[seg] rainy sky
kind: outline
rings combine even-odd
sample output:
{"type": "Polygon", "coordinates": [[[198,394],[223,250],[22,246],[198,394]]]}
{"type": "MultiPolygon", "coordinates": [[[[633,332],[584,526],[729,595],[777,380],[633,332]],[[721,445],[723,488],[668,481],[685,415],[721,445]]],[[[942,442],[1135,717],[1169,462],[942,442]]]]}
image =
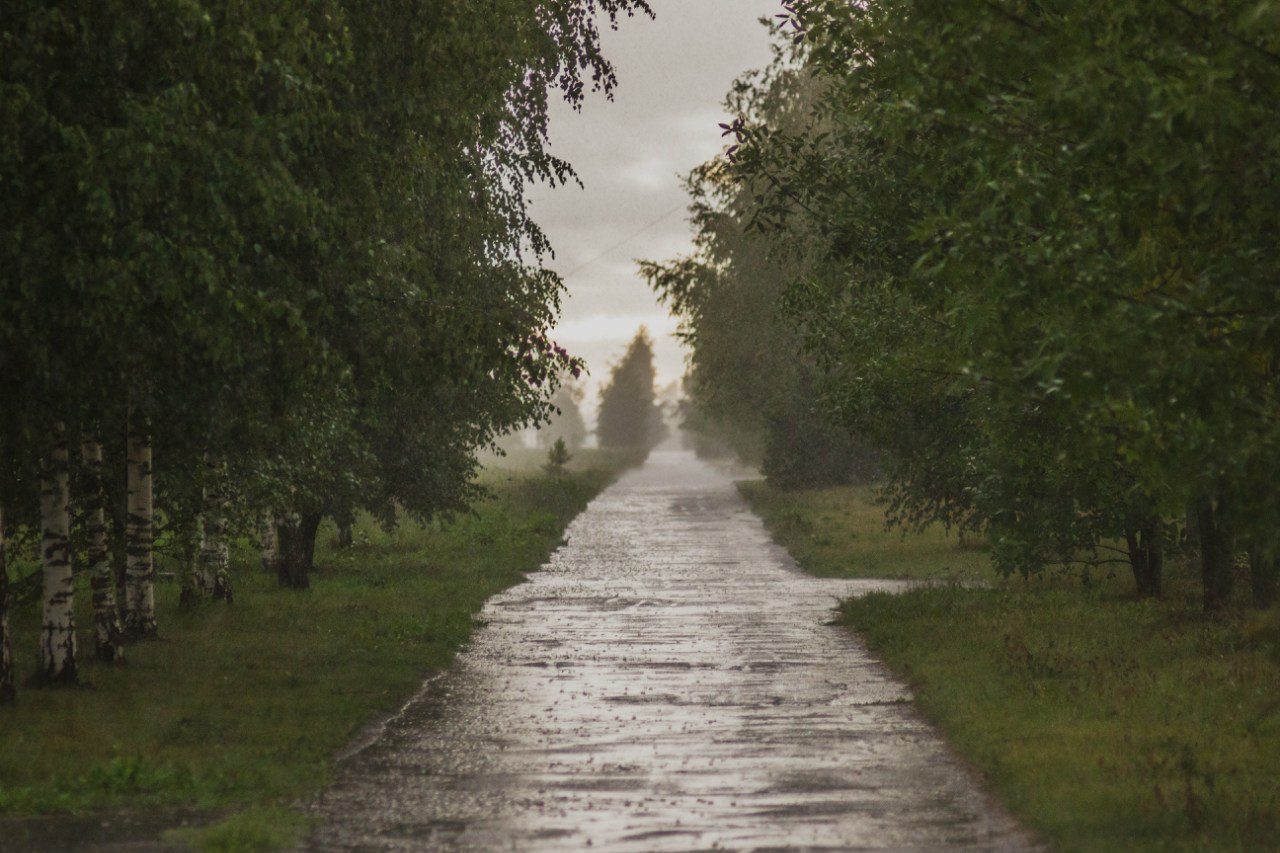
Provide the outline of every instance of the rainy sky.
{"type": "Polygon", "coordinates": [[[769,33],[757,20],[780,11],[779,0],[649,0],[657,20],[639,17],[621,20],[618,31],[604,31],[604,49],[617,68],[619,83],[613,103],[596,95],[577,113],[555,102],[550,127],[553,153],[573,163],[584,185],[533,191],[533,214],[555,246],[556,258],[548,264],[565,278],[568,294],[555,338],[574,354],[586,358],[590,373],[583,414],[592,422],[599,386],[641,323],[647,325],[654,338],[659,386],[677,380],[683,372],[683,353],[672,334],[675,326],[637,274],[635,259],[666,260],[692,250],[680,176],[723,150],[718,123],[727,120],[723,101],[732,81],[744,71],[764,66],[769,60],[769,33]]]}

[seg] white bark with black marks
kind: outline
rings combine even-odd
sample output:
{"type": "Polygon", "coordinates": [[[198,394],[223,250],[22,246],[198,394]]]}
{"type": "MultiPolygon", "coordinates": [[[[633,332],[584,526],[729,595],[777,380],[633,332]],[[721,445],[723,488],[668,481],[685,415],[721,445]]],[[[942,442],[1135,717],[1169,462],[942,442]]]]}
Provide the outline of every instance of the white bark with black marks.
{"type": "Polygon", "coordinates": [[[157,630],[155,609],[153,545],[152,452],[150,438],[131,421],[127,449],[127,468],[128,516],[126,530],[125,628],[127,636],[137,639],[156,636],[157,630]]]}
{"type": "Polygon", "coordinates": [[[84,502],[88,568],[90,572],[95,631],[95,652],[98,659],[105,661],[121,660],[124,654],[123,633],[116,600],[114,580],[109,553],[102,474],[103,462],[103,450],[99,441],[90,437],[82,440],[81,450],[84,478],[84,502]]]}
{"type": "Polygon", "coordinates": [[[211,585],[209,578],[204,574],[205,567],[201,558],[204,542],[201,520],[199,516],[178,526],[176,533],[176,540],[181,562],[181,581],[180,606],[189,607],[208,597],[211,585]]]}
{"type": "Polygon", "coordinates": [[[57,422],[48,433],[48,449],[41,480],[42,543],[43,568],[43,606],[40,645],[40,667],[41,679],[50,683],[76,683],[78,679],[76,655],[76,637],[74,617],[74,585],[70,554],[70,533],[68,449],[65,425],[57,422]]]}
{"type": "Polygon", "coordinates": [[[228,496],[226,465],[209,454],[205,454],[204,460],[207,468],[206,485],[203,491],[203,508],[201,520],[201,543],[198,576],[215,599],[231,601],[233,594],[229,571],[229,555],[228,524],[226,511],[228,496]]]}
{"type": "Polygon", "coordinates": [[[276,521],[272,514],[264,513],[259,518],[258,530],[262,564],[266,571],[273,573],[277,572],[279,556],[279,548],[276,521]]]}

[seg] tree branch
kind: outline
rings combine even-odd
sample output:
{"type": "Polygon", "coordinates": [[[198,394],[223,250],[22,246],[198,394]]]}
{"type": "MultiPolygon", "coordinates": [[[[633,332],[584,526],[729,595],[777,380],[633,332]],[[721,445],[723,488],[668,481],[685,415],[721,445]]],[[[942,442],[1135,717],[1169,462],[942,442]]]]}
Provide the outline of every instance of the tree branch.
{"type": "Polygon", "coordinates": [[[1207,15],[1190,9],[1178,0],[1165,0],[1166,5],[1171,6],[1193,20],[1212,27],[1239,45],[1256,53],[1274,64],[1280,65],[1280,56],[1241,36],[1207,15]]]}

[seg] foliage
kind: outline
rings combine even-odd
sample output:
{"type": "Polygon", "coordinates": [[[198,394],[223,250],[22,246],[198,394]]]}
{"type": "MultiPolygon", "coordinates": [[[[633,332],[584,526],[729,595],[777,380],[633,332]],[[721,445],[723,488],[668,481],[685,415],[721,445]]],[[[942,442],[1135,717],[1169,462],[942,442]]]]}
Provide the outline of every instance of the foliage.
{"type": "Polygon", "coordinates": [[[665,437],[666,430],[661,408],[657,402],[654,385],[655,374],[652,343],[646,329],[642,326],[630,343],[622,359],[612,368],[610,380],[601,390],[596,432],[601,448],[649,450],[665,437]]]}
{"type": "MultiPolygon", "coordinates": [[[[579,372],[579,363],[549,339],[563,285],[542,263],[550,246],[527,212],[526,183],[568,181],[572,167],[547,152],[547,105],[553,88],[577,106],[589,88],[611,93],[617,79],[600,49],[600,22],[649,11],[643,0],[502,0],[482,15],[458,0],[429,4],[308,0],[283,6],[259,2],[148,4],[20,1],[7,5],[0,30],[0,397],[10,404],[0,420],[0,499],[11,529],[36,528],[38,459],[49,425],[66,421],[73,436],[98,437],[106,446],[108,471],[120,472],[126,423],[152,432],[161,516],[189,541],[206,492],[206,453],[228,465],[232,522],[245,532],[260,513],[347,516],[361,506],[391,524],[398,509],[421,518],[462,510],[477,498],[475,452],[504,431],[545,419],[558,374],[579,372]]],[[[121,506],[122,482],[109,475],[109,503],[121,506]]]]}
{"type": "Polygon", "coordinates": [[[747,110],[726,127],[736,143],[725,180],[751,194],[762,239],[806,247],[811,266],[792,278],[786,308],[819,367],[822,395],[846,429],[884,452],[891,512],[908,523],[935,521],[988,530],[1005,567],[1030,571],[1140,529],[1158,529],[1196,502],[1210,537],[1229,527],[1250,550],[1269,561],[1277,518],[1274,498],[1276,399],[1276,257],[1268,248],[1277,229],[1273,174],[1280,159],[1275,116],[1264,93],[1280,89],[1280,30],[1268,4],[1226,2],[1169,3],[1159,14],[1140,3],[1079,0],[1051,7],[1019,0],[942,2],[812,0],[785,4],[784,23],[799,41],[796,58],[818,83],[817,97],[796,90],[791,101],[813,106],[786,120],[747,110]]]}
{"type": "Polygon", "coordinates": [[[584,444],[589,431],[581,413],[580,404],[585,392],[577,382],[561,375],[561,383],[549,400],[552,411],[548,422],[537,431],[537,441],[539,446],[550,447],[558,440],[563,440],[570,449],[577,449],[584,444]]]}
{"type": "MultiPolygon", "coordinates": [[[[680,317],[679,335],[691,350],[686,384],[693,404],[684,425],[707,438],[723,440],[744,459],[761,465],[772,483],[795,486],[842,482],[869,475],[875,466],[860,443],[835,426],[815,395],[815,366],[802,352],[797,329],[778,315],[786,284],[810,271],[814,261],[808,239],[770,239],[753,226],[760,215],[760,186],[752,180],[739,181],[725,160],[717,158],[695,169],[685,180],[695,232],[695,253],[665,262],[642,261],[641,270],[661,299],[680,317]]],[[[806,112],[820,92],[812,76],[788,63],[789,53],[779,48],[771,66],[737,80],[725,106],[737,115],[797,130],[805,127],[806,112]]]]}

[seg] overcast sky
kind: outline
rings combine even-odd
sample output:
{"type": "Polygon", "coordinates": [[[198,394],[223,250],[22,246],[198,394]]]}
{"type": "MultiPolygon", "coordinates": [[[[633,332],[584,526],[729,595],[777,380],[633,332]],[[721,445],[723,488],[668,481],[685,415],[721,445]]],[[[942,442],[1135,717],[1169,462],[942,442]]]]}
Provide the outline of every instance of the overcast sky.
{"type": "Polygon", "coordinates": [[[659,385],[665,385],[683,374],[683,353],[672,334],[675,325],[637,274],[635,259],[666,260],[692,251],[681,177],[723,149],[718,123],[727,120],[722,102],[733,80],[746,70],[763,67],[769,60],[769,32],[756,21],[781,11],[779,0],[649,0],[657,20],[639,17],[621,20],[618,31],[603,32],[604,50],[616,67],[619,82],[613,102],[593,96],[578,114],[556,102],[549,124],[553,153],[573,163],[585,187],[534,188],[532,213],[551,240],[557,255],[549,265],[564,277],[568,292],[555,338],[573,354],[586,358],[590,373],[583,415],[593,421],[598,388],[641,324],[647,325],[654,339],[659,385]]]}

